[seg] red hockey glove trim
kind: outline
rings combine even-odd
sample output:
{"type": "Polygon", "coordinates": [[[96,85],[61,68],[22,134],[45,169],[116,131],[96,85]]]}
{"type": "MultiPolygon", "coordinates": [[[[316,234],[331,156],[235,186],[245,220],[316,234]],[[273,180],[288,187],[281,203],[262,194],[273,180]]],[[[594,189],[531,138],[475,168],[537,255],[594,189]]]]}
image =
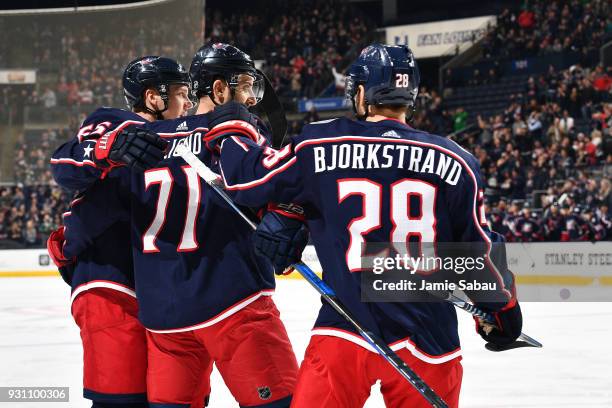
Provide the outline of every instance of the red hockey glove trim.
{"type": "Polygon", "coordinates": [[[230,120],[217,125],[204,135],[203,139],[207,149],[215,153],[219,153],[220,150],[218,146],[223,139],[232,136],[240,136],[248,138],[256,143],[260,140],[260,136],[256,128],[248,122],[240,120],[230,120]]]}
{"type": "Polygon", "coordinates": [[[47,241],[47,250],[50,257],[54,264],[59,268],[63,267],[70,264],[74,262],[74,259],[68,259],[64,256],[63,251],[63,247],[65,243],[65,239],[64,234],[65,226],[60,226],[59,228],[51,233],[47,241]]]}
{"type": "MultiPolygon", "coordinates": [[[[112,146],[118,134],[122,129],[118,128],[116,131],[108,132],[102,136],[98,139],[95,145],[94,151],[94,155],[96,163],[107,164],[107,168],[105,172],[109,172],[111,168],[124,165],[122,163],[118,163],[111,160],[108,157],[112,149],[112,146]]],[[[101,177],[104,178],[105,174],[101,177]]]]}
{"type": "Polygon", "coordinates": [[[269,203],[267,208],[268,212],[275,212],[284,216],[295,219],[302,222],[305,222],[305,218],[304,211],[302,207],[294,204],[281,204],[269,203]]]}

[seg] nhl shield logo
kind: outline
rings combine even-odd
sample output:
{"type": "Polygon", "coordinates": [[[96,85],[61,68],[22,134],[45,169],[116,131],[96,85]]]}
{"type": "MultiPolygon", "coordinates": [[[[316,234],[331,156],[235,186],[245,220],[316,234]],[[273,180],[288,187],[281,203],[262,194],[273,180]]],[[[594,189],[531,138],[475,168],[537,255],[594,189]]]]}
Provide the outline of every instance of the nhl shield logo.
{"type": "Polygon", "coordinates": [[[271,396],[271,391],[269,387],[268,386],[264,386],[262,387],[258,387],[257,390],[258,394],[260,399],[265,400],[269,399],[271,396]]]}

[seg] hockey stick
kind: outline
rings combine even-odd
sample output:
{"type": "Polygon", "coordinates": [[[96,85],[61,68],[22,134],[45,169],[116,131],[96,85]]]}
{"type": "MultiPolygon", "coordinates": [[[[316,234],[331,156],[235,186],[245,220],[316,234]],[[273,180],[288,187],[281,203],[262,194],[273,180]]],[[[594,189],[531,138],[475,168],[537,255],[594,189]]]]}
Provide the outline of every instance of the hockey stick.
{"type": "MultiPolygon", "coordinates": [[[[485,312],[476,306],[466,301],[451,293],[450,292],[445,300],[453,304],[457,307],[466,311],[476,317],[481,319],[490,324],[496,325],[495,319],[489,313],[485,312]]],[[[521,333],[517,340],[509,345],[500,347],[496,347],[492,346],[487,343],[487,349],[494,351],[502,351],[513,348],[527,346],[540,348],[544,346],[540,342],[523,333],[521,333]]]]}
{"type": "MultiPolygon", "coordinates": [[[[292,265],[323,298],[358,331],[361,336],[415,388],[434,408],[448,408],[447,404],[380,338],[363,327],[338,299],[332,288],[323,281],[303,262],[292,265]]],[[[247,217],[219,185],[219,176],[213,172],[195,155],[182,144],[176,148],[176,152],[190,165],[205,182],[219,194],[221,198],[249,224],[255,230],[257,225],[247,217]]]]}

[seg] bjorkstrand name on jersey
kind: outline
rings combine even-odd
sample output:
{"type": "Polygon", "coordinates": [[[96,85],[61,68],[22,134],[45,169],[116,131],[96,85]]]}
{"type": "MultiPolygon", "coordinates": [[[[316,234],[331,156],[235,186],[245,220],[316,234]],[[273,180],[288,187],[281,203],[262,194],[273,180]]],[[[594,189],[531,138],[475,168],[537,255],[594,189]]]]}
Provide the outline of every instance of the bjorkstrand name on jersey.
{"type": "Polygon", "coordinates": [[[441,282],[433,282],[421,281],[419,286],[417,282],[405,279],[395,282],[386,282],[381,279],[373,281],[373,289],[377,291],[453,291],[459,289],[459,290],[478,291],[497,291],[497,283],[493,282],[482,282],[475,280],[472,281],[463,279],[456,282],[445,280],[441,282]]]}
{"type": "Polygon", "coordinates": [[[449,184],[456,185],[461,175],[462,167],[460,163],[452,157],[434,149],[397,144],[382,144],[378,143],[364,144],[342,143],[314,147],[314,163],[315,173],[340,169],[375,169],[396,168],[423,173],[437,174],[442,179],[449,184]]]}

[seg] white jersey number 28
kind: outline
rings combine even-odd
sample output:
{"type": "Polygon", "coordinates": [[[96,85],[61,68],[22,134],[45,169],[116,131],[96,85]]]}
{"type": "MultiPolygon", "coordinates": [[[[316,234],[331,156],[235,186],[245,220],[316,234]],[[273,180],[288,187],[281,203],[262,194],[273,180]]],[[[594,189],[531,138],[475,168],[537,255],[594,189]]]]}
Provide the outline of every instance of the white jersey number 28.
{"type": "MultiPolygon", "coordinates": [[[[418,237],[420,242],[434,243],[436,238],[436,219],[435,214],[436,186],[421,180],[411,179],[403,179],[391,184],[390,210],[392,228],[389,240],[398,254],[406,254],[406,242],[413,236],[418,237]],[[410,196],[416,196],[420,203],[420,213],[418,217],[410,217],[410,196]]],[[[348,226],[350,241],[346,254],[347,266],[351,272],[362,270],[364,265],[371,265],[371,258],[385,256],[386,251],[382,250],[378,253],[364,256],[362,250],[365,239],[365,235],[381,227],[381,208],[383,200],[383,185],[368,179],[339,179],[338,184],[338,200],[339,204],[352,195],[360,195],[362,200],[362,216],[352,219],[348,226]]]]}

